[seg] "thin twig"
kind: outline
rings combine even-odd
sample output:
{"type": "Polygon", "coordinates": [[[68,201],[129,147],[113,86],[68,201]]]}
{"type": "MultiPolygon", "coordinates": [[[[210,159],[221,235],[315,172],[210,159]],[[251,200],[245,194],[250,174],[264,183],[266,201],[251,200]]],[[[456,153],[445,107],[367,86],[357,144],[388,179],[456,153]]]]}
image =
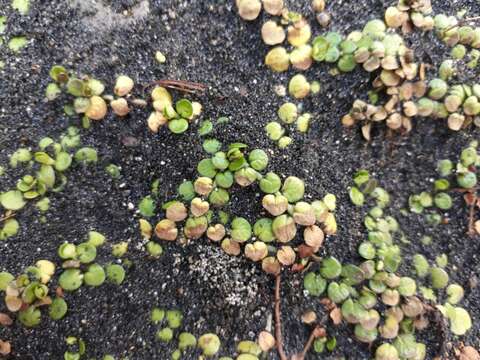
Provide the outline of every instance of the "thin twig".
{"type": "Polygon", "coordinates": [[[470,22],[480,20],[480,16],[476,16],[476,17],[467,18],[459,21],[456,25],[453,25],[443,30],[443,34],[444,33],[452,29],[460,26],[470,22]]]}
{"type": "Polygon", "coordinates": [[[199,83],[181,80],[171,80],[165,79],[163,80],[158,80],[151,83],[147,84],[144,88],[154,85],[159,85],[171,89],[176,90],[187,93],[194,94],[198,93],[202,94],[206,91],[207,87],[206,85],[199,83]]]}
{"type": "Polygon", "coordinates": [[[472,204],[470,204],[469,209],[468,229],[468,234],[472,237],[474,236],[476,232],[474,226],[474,212],[477,200],[477,198],[474,194],[474,200],[472,204]]]}
{"type": "Polygon", "coordinates": [[[281,310],[280,305],[281,299],[281,295],[280,291],[281,287],[281,273],[276,275],[275,282],[275,333],[277,350],[279,354],[280,360],[288,360],[283,348],[283,344],[281,324],[281,310]]]}
{"type": "Polygon", "coordinates": [[[1,218],[0,219],[0,223],[1,223],[15,216],[16,214],[13,212],[1,218]]]}

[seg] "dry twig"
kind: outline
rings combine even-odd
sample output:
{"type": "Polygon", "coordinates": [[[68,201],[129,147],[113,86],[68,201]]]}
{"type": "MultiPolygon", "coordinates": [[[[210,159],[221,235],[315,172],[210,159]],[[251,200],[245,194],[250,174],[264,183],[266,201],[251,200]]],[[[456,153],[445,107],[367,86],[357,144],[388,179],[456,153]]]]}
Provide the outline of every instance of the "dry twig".
{"type": "Polygon", "coordinates": [[[16,213],[12,212],[9,214],[5,215],[5,216],[0,218],[0,223],[4,222],[9,219],[15,216],[15,214],[16,213]]]}
{"type": "Polygon", "coordinates": [[[158,85],[170,89],[176,90],[187,93],[192,94],[202,94],[206,91],[207,87],[206,85],[199,83],[181,80],[173,80],[165,79],[163,80],[158,80],[146,85],[145,88],[154,85],[158,85]]]}
{"type": "Polygon", "coordinates": [[[280,306],[281,298],[281,273],[276,275],[275,282],[275,334],[277,350],[279,354],[280,360],[288,360],[288,359],[284,351],[283,344],[282,334],[281,321],[281,310],[280,306]]]}
{"type": "Polygon", "coordinates": [[[450,30],[463,25],[467,24],[467,23],[476,21],[480,20],[480,16],[475,16],[477,17],[466,18],[462,20],[461,20],[455,25],[453,25],[443,30],[443,34],[444,33],[450,30]]]}

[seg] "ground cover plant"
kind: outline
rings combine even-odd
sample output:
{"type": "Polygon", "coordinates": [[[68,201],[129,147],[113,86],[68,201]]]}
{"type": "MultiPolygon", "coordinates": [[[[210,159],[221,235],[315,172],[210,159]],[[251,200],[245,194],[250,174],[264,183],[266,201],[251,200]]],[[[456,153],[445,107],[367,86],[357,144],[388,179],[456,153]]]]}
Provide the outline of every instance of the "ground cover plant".
{"type": "Polygon", "coordinates": [[[237,0],[205,1],[158,0],[81,2],[8,0],[0,12],[0,71],[3,77],[0,93],[0,357],[19,359],[295,359],[479,359],[478,263],[479,233],[477,182],[479,106],[478,64],[480,43],[477,3],[464,0],[447,3],[413,0],[382,2],[362,0],[349,5],[330,1],[237,0]]]}

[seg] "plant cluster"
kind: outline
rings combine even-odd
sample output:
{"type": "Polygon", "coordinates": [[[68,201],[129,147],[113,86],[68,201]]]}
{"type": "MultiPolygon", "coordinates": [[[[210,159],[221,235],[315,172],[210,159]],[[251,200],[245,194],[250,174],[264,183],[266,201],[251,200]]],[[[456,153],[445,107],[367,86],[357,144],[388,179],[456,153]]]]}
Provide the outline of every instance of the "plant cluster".
{"type": "MultiPolygon", "coordinates": [[[[59,284],[64,291],[75,291],[84,284],[88,286],[96,287],[102,285],[107,280],[119,286],[125,280],[125,270],[122,265],[111,263],[104,266],[94,262],[97,255],[97,248],[103,245],[105,238],[102,234],[95,232],[89,232],[89,240],[78,245],[68,242],[63,243],[58,249],[58,255],[63,260],[62,267],[63,270],[58,279],[59,284]]],[[[123,255],[125,247],[122,248],[121,255],[123,255]]],[[[114,248],[114,255],[119,248],[114,248]]]]}
{"type": "Polygon", "coordinates": [[[96,150],[90,147],[81,147],[79,131],[76,127],[69,127],[65,134],[63,134],[57,142],[48,136],[40,140],[36,152],[26,148],[18,148],[10,157],[10,167],[14,169],[20,166],[27,174],[17,181],[16,188],[0,193],[0,208],[5,211],[5,216],[0,219],[0,240],[16,235],[19,229],[19,224],[14,217],[29,201],[35,200],[37,208],[44,213],[49,207],[49,200],[47,196],[49,192],[61,192],[67,183],[66,173],[73,163],[96,163],[98,158],[96,150]]]}
{"type": "Polygon", "coordinates": [[[457,284],[449,284],[449,277],[445,269],[447,265],[446,257],[438,257],[436,266],[431,266],[423,255],[417,254],[413,259],[413,265],[418,279],[398,274],[399,267],[402,261],[401,249],[395,240],[401,238],[402,234],[398,223],[393,217],[386,214],[390,201],[390,196],[383,188],[379,187],[377,181],[371,178],[366,170],[359,170],[354,177],[355,185],[350,188],[350,200],[357,206],[374,202],[364,219],[364,224],[368,232],[367,240],[359,245],[358,252],[363,261],[359,265],[343,264],[333,256],[321,260],[319,272],[309,272],[304,279],[304,287],[311,296],[320,296],[326,292],[328,298],[326,303],[332,303],[330,316],[336,325],[344,320],[354,326],[355,337],[361,342],[372,343],[380,338],[384,342],[376,349],[376,359],[424,359],[426,355],[426,346],[416,340],[415,333],[429,327],[429,314],[439,311],[450,321],[450,330],[456,335],[463,335],[471,326],[471,320],[467,310],[457,306],[463,296],[463,288],[457,284]],[[437,305],[437,298],[449,296],[443,305],[437,305]],[[423,286],[423,279],[429,279],[423,286]]]}
{"type": "Polygon", "coordinates": [[[84,340],[83,339],[72,336],[68,336],[65,340],[66,346],[67,344],[68,349],[64,354],[64,360],[80,360],[83,355],[85,354],[86,350],[86,344],[84,340]]]}
{"type": "MultiPolygon", "coordinates": [[[[311,203],[303,201],[305,186],[303,181],[293,176],[287,177],[283,182],[279,175],[272,172],[261,173],[267,169],[269,159],[264,150],[255,149],[247,153],[247,145],[240,143],[229,144],[227,152],[220,151],[222,145],[215,143],[203,144],[211,156],[198,162],[197,170],[199,175],[196,180],[184,182],[179,188],[180,200],[174,200],[164,204],[165,218],[159,221],[154,228],[155,235],[161,240],[172,241],[182,238],[194,240],[206,235],[211,241],[220,243],[222,248],[227,254],[237,256],[242,252],[250,260],[262,263],[262,267],[267,273],[276,274],[280,273],[282,266],[295,268],[302,267],[307,263],[309,258],[319,250],[323,243],[325,235],[332,235],[336,233],[336,223],[334,214],[336,199],[334,195],[328,194],[321,200],[316,200],[311,203]],[[257,184],[263,193],[262,204],[269,216],[257,220],[252,226],[248,220],[242,217],[235,217],[230,221],[228,214],[221,210],[230,202],[230,191],[236,182],[241,188],[257,184]],[[303,228],[303,242],[295,241],[299,226],[303,228]]],[[[141,224],[141,232],[148,235],[153,228],[144,220],[141,224]]],[[[153,199],[146,199],[150,206],[153,199]]],[[[153,216],[153,208],[149,209],[153,216]]]]}
{"type": "Polygon", "coordinates": [[[411,212],[418,214],[424,213],[428,223],[432,225],[439,225],[442,221],[442,212],[447,211],[452,208],[453,204],[452,198],[448,192],[458,192],[463,194],[464,200],[469,209],[468,222],[468,233],[472,236],[479,233],[480,227],[480,220],[475,221],[475,210],[479,205],[477,190],[477,172],[480,165],[480,157],[478,154],[478,142],[474,141],[461,151],[458,163],[454,163],[448,159],[444,159],[437,162],[437,171],[440,177],[433,182],[433,189],[430,191],[424,191],[419,194],[409,196],[409,207],[411,212]]]}
{"type": "MultiPolygon", "coordinates": [[[[281,122],[273,121],[268,123],[265,128],[268,137],[272,140],[277,142],[278,147],[282,149],[288,147],[292,142],[292,138],[285,134],[286,130],[284,126],[287,126],[296,123],[296,129],[302,133],[306,133],[308,131],[312,117],[310,113],[298,114],[298,108],[293,102],[286,102],[280,106],[277,113],[278,117],[281,122]]],[[[305,82],[308,86],[309,89],[311,84],[305,82]]],[[[302,77],[304,75],[296,75],[302,77]]]]}
{"type": "MultiPolygon", "coordinates": [[[[135,84],[132,78],[122,74],[116,78],[113,94],[105,94],[105,86],[103,82],[97,79],[87,76],[79,78],[69,73],[63,66],[55,65],[50,69],[50,76],[53,81],[46,87],[46,97],[49,101],[53,101],[61,95],[63,91],[74,97],[73,104],[68,104],[63,108],[68,115],[78,114],[82,115],[82,122],[84,127],[90,127],[90,120],[99,121],[104,119],[107,115],[109,106],[115,115],[119,117],[126,117],[131,111],[133,106],[144,107],[149,104],[146,100],[132,96],[135,84]]],[[[200,103],[191,101],[185,98],[179,100],[174,104],[171,94],[165,87],[157,86],[151,91],[151,102],[154,110],[148,118],[147,123],[150,130],[157,133],[162,125],[166,125],[171,132],[178,134],[185,132],[189,128],[189,123],[201,114],[202,108],[200,103]]]]}
{"type": "Polygon", "coordinates": [[[165,87],[157,86],[151,92],[152,105],[154,110],[150,115],[147,121],[149,129],[153,132],[158,132],[160,127],[166,125],[170,131],[176,134],[180,134],[186,131],[189,127],[189,123],[199,116],[202,111],[202,105],[198,102],[191,102],[187,99],[180,99],[174,104],[171,95],[165,87]]]}
{"type": "MultiPolygon", "coordinates": [[[[0,291],[5,292],[5,305],[10,312],[18,314],[18,319],[25,327],[33,327],[39,325],[41,321],[41,308],[48,306],[49,316],[54,320],[61,320],[67,312],[68,308],[67,304],[63,297],[63,291],[75,291],[83,284],[94,287],[99,286],[106,280],[120,286],[125,277],[125,270],[120,264],[109,264],[104,267],[94,262],[97,252],[97,248],[105,242],[105,236],[95,231],[91,231],[88,235],[88,241],[77,245],[66,242],[59,247],[58,254],[63,261],[62,270],[58,278],[58,286],[55,292],[55,296],[52,300],[50,284],[56,270],[56,265],[48,260],[38,260],[34,266],[28,267],[23,273],[16,277],[7,272],[0,272],[0,291]]],[[[9,325],[13,322],[7,314],[0,313],[7,320],[1,324],[9,325]]]]}
{"type": "MultiPolygon", "coordinates": [[[[28,40],[26,36],[20,35],[12,36],[8,41],[4,34],[7,27],[7,16],[0,16],[0,50],[5,42],[8,47],[8,49],[14,53],[18,53],[28,44],[28,40]]],[[[23,16],[28,14],[30,5],[28,0],[12,0],[11,5],[12,9],[18,12],[23,16]]],[[[0,59],[0,69],[4,68],[4,62],[0,59]]]]}
{"type": "MultiPolygon", "coordinates": [[[[400,0],[396,6],[391,6],[386,9],[384,19],[375,19],[368,22],[361,31],[354,31],[345,36],[337,32],[330,32],[312,38],[312,27],[305,17],[301,14],[290,11],[280,2],[276,2],[279,10],[271,12],[264,8],[269,14],[280,17],[280,21],[268,20],[262,25],[262,39],[267,45],[274,46],[265,56],[265,64],[274,71],[279,72],[287,71],[291,65],[297,70],[303,71],[311,67],[314,61],[335,64],[334,75],[337,71],[344,73],[351,72],[358,66],[375,75],[372,85],[374,89],[369,92],[369,102],[357,98],[353,104],[350,112],[342,118],[342,124],[348,128],[360,122],[363,138],[370,139],[372,126],[376,123],[383,122],[392,130],[408,132],[412,129],[412,119],[417,116],[447,119],[449,129],[457,131],[473,122],[480,123],[477,116],[480,112],[478,85],[456,84],[449,85],[447,81],[455,75],[454,60],[447,60],[439,68],[440,77],[426,81],[426,65],[416,61],[414,51],[406,46],[402,33],[407,34],[416,29],[423,31],[436,31],[437,35],[448,45],[453,46],[452,57],[456,60],[463,59],[467,52],[466,46],[472,47],[468,66],[472,68],[477,65],[480,53],[480,29],[465,25],[455,17],[441,14],[434,17],[432,13],[431,2],[426,0],[418,0],[410,1],[400,0]],[[282,44],[286,40],[291,48],[290,53],[282,44]]],[[[310,93],[310,85],[303,75],[296,74],[290,81],[289,87],[290,93],[294,98],[301,99],[310,93]]],[[[317,19],[322,27],[327,27],[331,17],[325,11],[325,2],[321,0],[312,1],[312,7],[317,14],[317,19]]],[[[261,7],[254,7],[258,12],[247,12],[250,16],[245,16],[244,7],[257,1],[246,1],[237,3],[240,15],[247,20],[253,20],[260,14],[261,7]]],[[[271,133],[282,134],[281,126],[269,124],[271,133]]]]}
{"type": "MultiPolygon", "coordinates": [[[[206,333],[198,337],[189,332],[180,332],[177,336],[176,332],[182,326],[183,314],[178,310],[168,310],[157,308],[153,308],[150,317],[152,323],[156,325],[166,325],[156,333],[158,340],[165,342],[169,342],[176,339],[178,343],[177,347],[171,355],[171,360],[178,360],[185,356],[188,356],[189,352],[200,348],[203,357],[211,357],[215,356],[220,352],[221,346],[221,340],[215,333],[206,333]]],[[[257,342],[251,341],[241,341],[237,347],[238,356],[235,358],[238,360],[259,360],[262,355],[266,356],[268,352],[274,345],[274,341],[273,337],[269,332],[264,331],[260,334],[257,342]]],[[[223,356],[219,360],[234,360],[231,357],[223,356]]]]}
{"type": "MultiPolygon", "coordinates": [[[[7,272],[0,272],[0,291],[4,292],[4,300],[7,310],[18,315],[18,319],[25,327],[33,327],[39,324],[41,320],[41,308],[48,306],[50,317],[55,320],[61,319],[67,311],[67,305],[63,298],[58,296],[52,299],[50,293],[49,283],[56,269],[55,264],[48,260],[38,260],[34,266],[29,266],[23,273],[16,277],[7,272]]],[[[5,318],[2,325],[9,325],[13,323],[9,315],[5,314],[0,314],[5,318]]]]}

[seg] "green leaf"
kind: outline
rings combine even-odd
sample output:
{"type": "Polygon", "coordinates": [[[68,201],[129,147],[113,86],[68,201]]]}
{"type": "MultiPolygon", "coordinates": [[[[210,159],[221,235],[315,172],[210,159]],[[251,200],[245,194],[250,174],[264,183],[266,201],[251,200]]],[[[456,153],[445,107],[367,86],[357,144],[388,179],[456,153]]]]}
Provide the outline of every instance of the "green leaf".
{"type": "Polygon", "coordinates": [[[217,124],[220,124],[227,123],[231,120],[227,117],[223,116],[224,117],[219,117],[217,120],[217,124]]]}
{"type": "Polygon", "coordinates": [[[95,163],[98,161],[98,157],[97,152],[94,148],[88,147],[84,147],[82,148],[81,148],[76,152],[74,157],[76,161],[80,162],[91,163],[95,163]]]}
{"type": "Polygon", "coordinates": [[[106,267],[106,271],[108,280],[117,285],[119,285],[124,281],[125,277],[125,272],[124,268],[120,265],[116,264],[111,264],[106,267]]]}
{"type": "Polygon", "coordinates": [[[104,270],[103,267],[98,264],[92,264],[88,267],[88,271],[84,273],[84,280],[85,284],[91,286],[95,287],[99,286],[104,283],[105,279],[106,279],[106,275],[104,270]]]}
{"type": "Polygon", "coordinates": [[[184,181],[178,188],[178,194],[184,199],[182,200],[188,201],[192,200],[195,196],[195,192],[193,183],[190,181],[184,181]]]}
{"type": "Polygon", "coordinates": [[[65,67],[58,65],[54,65],[50,70],[49,74],[52,79],[56,82],[64,83],[64,82],[68,81],[68,73],[65,67]]]}
{"type": "Polygon", "coordinates": [[[62,151],[57,156],[55,162],[55,168],[56,170],[61,172],[67,170],[70,166],[72,162],[72,158],[71,155],[66,152],[62,151]]]}
{"type": "Polygon", "coordinates": [[[268,156],[263,149],[256,149],[252,151],[251,151],[248,158],[249,163],[252,168],[258,171],[262,171],[263,170],[267,167],[269,160],[268,156]]]}
{"type": "Polygon", "coordinates": [[[0,240],[4,240],[5,239],[13,236],[17,234],[19,229],[19,224],[17,220],[15,219],[9,219],[4,222],[4,225],[2,229],[0,229],[0,240]]]}
{"type": "Polygon", "coordinates": [[[363,169],[362,170],[358,170],[354,175],[353,179],[356,185],[359,186],[368,182],[369,178],[369,173],[367,170],[363,169]]]}
{"type": "Polygon", "coordinates": [[[210,120],[206,120],[202,122],[198,131],[198,132],[200,136],[204,136],[212,132],[213,130],[213,124],[210,120]]]}
{"type": "Polygon", "coordinates": [[[48,83],[45,93],[45,97],[46,95],[47,100],[52,101],[56,99],[61,93],[61,90],[59,86],[55,83],[50,83],[49,85],[48,83]]]}
{"type": "Polygon", "coordinates": [[[200,174],[202,176],[208,177],[213,179],[216,175],[217,171],[212,161],[212,159],[204,159],[199,162],[197,166],[197,170],[200,174]]]}
{"type": "Polygon", "coordinates": [[[37,172],[37,179],[38,181],[46,186],[46,188],[51,188],[55,185],[55,181],[56,177],[55,172],[52,166],[46,165],[42,165],[39,172],[37,172]]]}
{"type": "Polygon", "coordinates": [[[7,272],[0,272],[0,291],[5,291],[9,283],[11,282],[15,279],[14,276],[7,272]]]}
{"type": "Polygon", "coordinates": [[[447,315],[450,321],[450,329],[455,335],[462,336],[472,327],[472,323],[471,318],[468,312],[464,309],[460,307],[453,307],[447,303],[445,306],[447,315]]]}
{"type": "Polygon", "coordinates": [[[446,287],[448,285],[449,279],[448,273],[443,269],[439,267],[432,267],[430,271],[432,286],[435,289],[442,289],[446,287]]]}
{"type": "Polygon", "coordinates": [[[27,45],[27,38],[24,36],[15,36],[17,37],[12,37],[8,43],[8,45],[9,49],[16,53],[20,52],[21,49],[27,45]]]}
{"type": "Polygon", "coordinates": [[[25,15],[28,13],[30,5],[30,1],[28,0],[12,0],[12,8],[18,11],[21,15],[25,15]]]}
{"type": "Polygon", "coordinates": [[[7,18],[6,16],[0,16],[0,35],[4,33],[5,31],[6,26],[7,18]]]}
{"type": "Polygon", "coordinates": [[[57,297],[52,301],[52,302],[49,307],[49,316],[54,320],[59,320],[63,318],[67,312],[68,308],[68,306],[66,302],[63,298],[57,297]]]}
{"type": "Polygon", "coordinates": [[[189,100],[185,99],[180,99],[182,100],[177,101],[175,107],[178,114],[182,117],[188,119],[193,115],[193,108],[192,104],[189,100]]]}
{"type": "Polygon", "coordinates": [[[222,145],[217,139],[206,139],[203,143],[202,148],[203,146],[204,151],[205,151],[210,154],[214,154],[219,151],[222,145]]]}
{"type": "Polygon", "coordinates": [[[155,215],[156,203],[152,197],[150,196],[145,196],[140,202],[138,206],[140,213],[145,217],[151,217],[155,215]]]}
{"type": "Polygon", "coordinates": [[[357,206],[362,206],[364,203],[364,196],[362,192],[356,187],[352,187],[349,192],[349,196],[353,204],[357,206]]]}
{"type": "Polygon", "coordinates": [[[233,174],[229,171],[227,169],[227,171],[219,173],[215,176],[215,183],[219,186],[226,189],[230,188],[233,184],[234,180],[233,174]]]}
{"type": "Polygon", "coordinates": [[[329,42],[328,41],[325,37],[321,36],[317,36],[313,41],[312,56],[315,61],[324,61],[328,50],[330,46],[329,42]]]}
{"type": "Polygon", "coordinates": [[[49,156],[46,152],[36,152],[34,155],[34,157],[35,161],[41,164],[46,165],[53,165],[55,164],[55,160],[49,156]]]}
{"type": "Polygon", "coordinates": [[[182,118],[180,119],[175,119],[171,120],[168,122],[168,126],[171,132],[176,134],[180,134],[185,132],[188,129],[189,125],[187,120],[182,118]]]}
{"type": "Polygon", "coordinates": [[[77,78],[70,78],[67,84],[67,89],[68,93],[76,97],[80,97],[84,95],[85,89],[85,82],[77,78]]]}
{"type": "Polygon", "coordinates": [[[252,228],[249,222],[245,219],[241,217],[237,217],[232,221],[231,225],[232,227],[231,236],[232,240],[241,243],[248,241],[250,239],[252,232],[252,228]]]}
{"type": "Polygon", "coordinates": [[[310,295],[315,296],[319,296],[325,291],[327,284],[326,280],[322,278],[319,274],[315,274],[314,272],[310,272],[305,276],[304,281],[304,286],[305,290],[307,290],[310,295]]]}
{"type": "Polygon", "coordinates": [[[229,164],[229,162],[227,158],[226,159],[226,154],[223,152],[218,152],[210,159],[212,160],[212,164],[214,165],[216,169],[218,169],[222,171],[228,168],[229,164]]]}
{"type": "Polygon", "coordinates": [[[59,283],[62,288],[67,291],[74,291],[78,289],[82,285],[83,281],[83,275],[79,269],[67,269],[60,275],[59,279],[59,283]]]}
{"type": "Polygon", "coordinates": [[[90,243],[86,242],[86,243],[79,244],[76,249],[78,259],[81,263],[86,264],[90,263],[91,262],[96,258],[97,254],[96,247],[90,243]]]}
{"type": "Polygon", "coordinates": [[[40,324],[41,318],[41,314],[40,310],[32,306],[31,306],[24,310],[20,311],[18,314],[18,318],[21,323],[26,327],[34,327],[40,324]]]}
{"type": "Polygon", "coordinates": [[[446,210],[450,209],[452,206],[452,200],[450,196],[446,193],[444,193],[442,192],[435,195],[434,202],[435,204],[439,209],[446,210]]]}
{"type": "Polygon", "coordinates": [[[342,270],[342,266],[341,264],[336,258],[332,257],[328,257],[323,260],[321,266],[320,272],[323,277],[327,279],[332,279],[336,278],[341,275],[342,270]]]}
{"type": "Polygon", "coordinates": [[[0,195],[0,204],[7,210],[17,211],[24,207],[26,203],[21,192],[16,190],[12,190],[7,192],[0,195]]]}

